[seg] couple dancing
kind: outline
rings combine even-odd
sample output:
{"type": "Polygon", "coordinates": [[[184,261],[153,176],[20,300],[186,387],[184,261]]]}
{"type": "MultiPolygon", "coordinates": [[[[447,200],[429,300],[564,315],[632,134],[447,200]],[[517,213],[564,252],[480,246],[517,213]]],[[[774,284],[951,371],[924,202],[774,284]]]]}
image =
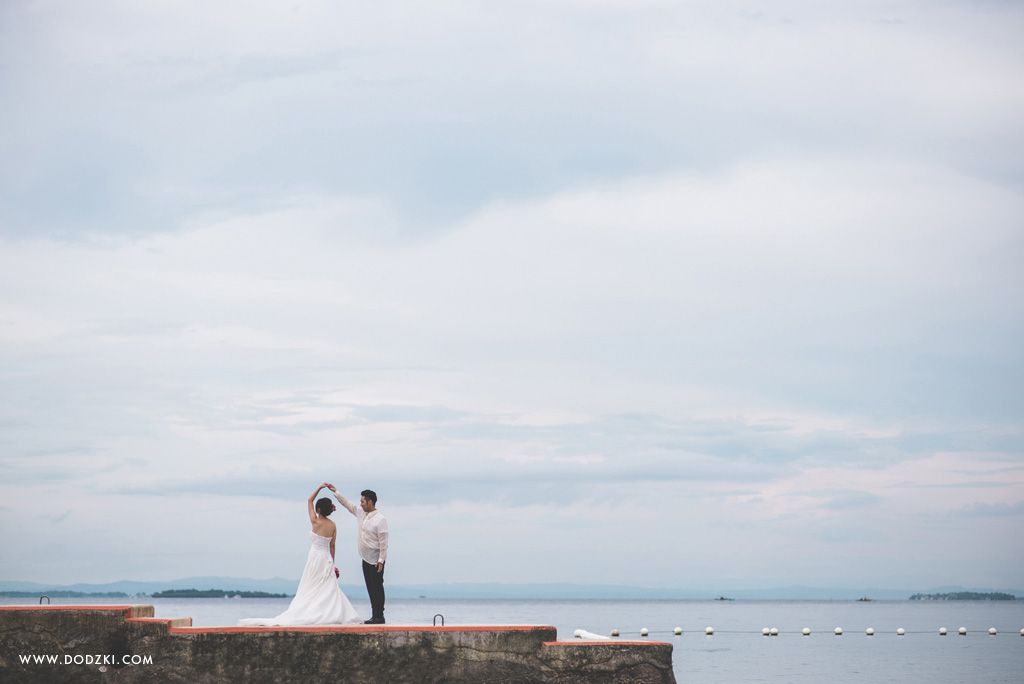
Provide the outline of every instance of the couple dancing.
{"type": "Polygon", "coordinates": [[[360,503],[356,505],[337,492],[335,486],[325,482],[317,488],[307,501],[307,508],[312,529],[310,534],[312,544],[298,589],[287,610],[274,618],[256,618],[239,620],[239,626],[289,626],[335,624],[353,624],[361,621],[360,617],[339,587],[337,580],[339,574],[334,562],[337,531],[335,523],[328,518],[336,509],[330,498],[322,498],[313,503],[320,491],[326,488],[332,492],[340,504],[356,517],[358,525],[358,549],[362,562],[364,578],[372,608],[372,617],[364,624],[383,624],[385,595],[383,584],[383,573],[387,554],[388,536],[387,521],[376,508],[377,495],[371,490],[361,492],[360,503]]]}

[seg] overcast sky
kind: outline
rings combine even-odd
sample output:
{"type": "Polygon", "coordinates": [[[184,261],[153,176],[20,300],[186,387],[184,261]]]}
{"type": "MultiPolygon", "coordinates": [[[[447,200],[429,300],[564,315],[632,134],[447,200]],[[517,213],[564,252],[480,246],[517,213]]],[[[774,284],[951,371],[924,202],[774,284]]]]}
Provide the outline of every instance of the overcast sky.
{"type": "MultiPolygon", "coordinates": [[[[305,498],[325,479],[352,497],[375,488],[392,530],[387,582],[575,582],[718,589],[804,584],[924,589],[942,584],[1024,587],[1024,125],[1024,7],[1012,1],[681,1],[633,0],[278,2],[5,0],[0,12],[0,579],[62,583],[168,579],[198,575],[299,578],[308,546],[305,498]]],[[[353,519],[339,509],[339,567],[358,583],[353,519]]]]}

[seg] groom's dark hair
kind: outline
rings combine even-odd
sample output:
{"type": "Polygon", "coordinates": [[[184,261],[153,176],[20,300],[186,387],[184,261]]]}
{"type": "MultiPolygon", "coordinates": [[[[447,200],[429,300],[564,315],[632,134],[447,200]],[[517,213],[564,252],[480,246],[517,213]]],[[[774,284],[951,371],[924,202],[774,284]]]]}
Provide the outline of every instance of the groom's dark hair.
{"type": "Polygon", "coordinates": [[[377,502],[377,496],[375,492],[371,490],[367,489],[361,492],[361,496],[362,496],[371,501],[372,501],[375,506],[377,502]]]}
{"type": "Polygon", "coordinates": [[[315,511],[324,517],[328,517],[334,510],[334,505],[330,498],[325,497],[318,500],[315,505],[315,511]]]}

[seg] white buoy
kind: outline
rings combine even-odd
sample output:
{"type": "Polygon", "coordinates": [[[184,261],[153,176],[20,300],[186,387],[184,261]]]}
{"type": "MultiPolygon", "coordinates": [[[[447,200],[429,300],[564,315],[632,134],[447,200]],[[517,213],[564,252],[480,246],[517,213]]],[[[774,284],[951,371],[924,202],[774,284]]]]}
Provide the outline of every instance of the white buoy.
{"type": "Polygon", "coordinates": [[[1021,629],[1020,632],[1021,637],[1024,637],[1024,629],[1021,629]]]}
{"type": "Polygon", "coordinates": [[[802,631],[803,636],[808,636],[811,634],[811,630],[810,629],[805,627],[802,631]]]}
{"type": "MultiPolygon", "coordinates": [[[[770,632],[769,628],[766,627],[762,629],[762,635],[765,636],[770,636],[770,632]]],[[[1022,630],[1022,636],[1024,636],[1024,630],[1022,630]]]]}
{"type": "Polygon", "coordinates": [[[835,635],[840,636],[844,633],[841,627],[837,627],[834,631],[835,635]]]}
{"type": "Polygon", "coordinates": [[[997,632],[996,628],[993,627],[988,630],[988,634],[991,636],[996,636],[997,632]]]}
{"type": "Polygon", "coordinates": [[[674,634],[676,635],[680,635],[684,634],[682,628],[678,626],[674,628],[674,634]]]}
{"type": "Polygon", "coordinates": [[[708,626],[705,631],[706,635],[713,635],[714,633],[714,628],[710,626],[708,626]]]}
{"type": "Polygon", "coordinates": [[[875,632],[873,629],[873,628],[867,628],[866,631],[866,635],[869,636],[873,636],[875,632]]]}
{"type": "Polygon", "coordinates": [[[905,631],[903,628],[898,628],[896,633],[897,633],[898,636],[904,636],[906,632],[905,631]]]}
{"type": "Polygon", "coordinates": [[[967,633],[967,631],[965,627],[960,627],[958,630],[958,634],[961,636],[965,636],[967,633]]]}
{"type": "Polygon", "coordinates": [[[619,630],[615,629],[613,629],[610,634],[611,634],[612,637],[618,637],[620,634],[619,630]]]}
{"type": "Polygon", "coordinates": [[[645,637],[649,635],[649,630],[645,627],[640,630],[640,635],[645,637]]]}
{"type": "Polygon", "coordinates": [[[773,637],[777,637],[779,635],[779,631],[778,628],[772,628],[770,631],[770,635],[773,637]]]}
{"type": "Polygon", "coordinates": [[[946,636],[947,634],[947,629],[944,627],[943,627],[939,629],[939,635],[942,636],[946,636]]]}

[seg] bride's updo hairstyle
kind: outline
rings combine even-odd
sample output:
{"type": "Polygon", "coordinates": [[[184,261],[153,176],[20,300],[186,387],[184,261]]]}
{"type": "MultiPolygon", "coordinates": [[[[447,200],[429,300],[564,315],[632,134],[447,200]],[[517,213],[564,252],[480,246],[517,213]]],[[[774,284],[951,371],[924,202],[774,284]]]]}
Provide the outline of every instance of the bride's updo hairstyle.
{"type": "Polygon", "coordinates": [[[327,517],[334,511],[334,505],[330,498],[325,497],[318,500],[315,505],[316,512],[323,517],[327,517]]]}

